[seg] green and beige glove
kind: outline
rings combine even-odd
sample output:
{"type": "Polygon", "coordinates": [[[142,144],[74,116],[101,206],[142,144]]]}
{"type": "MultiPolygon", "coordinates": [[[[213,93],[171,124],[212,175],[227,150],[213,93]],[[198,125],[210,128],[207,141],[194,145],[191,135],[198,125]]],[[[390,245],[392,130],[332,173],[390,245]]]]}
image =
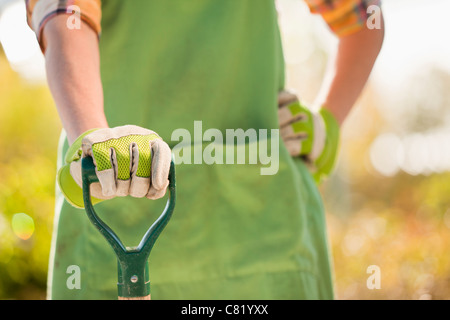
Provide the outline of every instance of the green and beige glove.
{"type": "Polygon", "coordinates": [[[281,91],[278,97],[278,111],[281,136],[291,156],[305,159],[312,171],[315,181],[319,183],[332,173],[337,158],[340,132],[339,125],[335,118],[330,112],[323,108],[315,112],[313,112],[301,104],[296,94],[288,91],[281,91]]]}
{"type": "Polygon", "coordinates": [[[81,135],[71,146],[65,155],[65,164],[58,172],[57,179],[60,189],[69,203],[76,207],[84,208],[82,193],[81,158],[91,156],[96,167],[96,172],[99,182],[91,184],[92,203],[96,203],[116,197],[130,196],[140,198],[158,199],[165,195],[169,182],[168,178],[171,161],[171,151],[169,147],[155,132],[138,126],[128,125],[112,128],[90,130],[81,135]]]}

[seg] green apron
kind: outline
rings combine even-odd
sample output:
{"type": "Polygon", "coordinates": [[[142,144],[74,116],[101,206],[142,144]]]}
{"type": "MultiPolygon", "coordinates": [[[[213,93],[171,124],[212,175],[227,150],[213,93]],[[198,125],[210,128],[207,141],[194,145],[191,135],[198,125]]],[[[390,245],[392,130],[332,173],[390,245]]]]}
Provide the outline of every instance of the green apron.
{"type": "MultiPolygon", "coordinates": [[[[202,121],[203,130],[214,128],[223,132],[227,129],[277,129],[277,92],[284,86],[284,66],[274,0],[132,0],[103,0],[102,34],[100,44],[106,115],[111,127],[128,124],[134,124],[154,130],[173,148],[178,142],[172,140],[172,132],[179,128],[188,130],[194,137],[194,121],[202,121]]],[[[280,143],[278,172],[274,175],[261,175],[261,164],[177,164],[177,203],[173,217],[157,241],[149,259],[152,299],[333,299],[333,292],[323,204],[314,181],[303,163],[290,157],[284,145],[280,143]]],[[[90,223],[84,211],[70,206],[58,192],[49,276],[49,299],[117,299],[117,262],[112,250],[100,234],[90,223]],[[73,286],[75,277],[80,287],[73,286]],[[78,266],[77,275],[71,266],[78,266]]],[[[127,246],[135,246],[165,205],[165,198],[155,201],[126,197],[103,202],[96,206],[96,210],[127,246]]],[[[60,158],[67,149],[67,142],[62,136],[60,158]]]]}

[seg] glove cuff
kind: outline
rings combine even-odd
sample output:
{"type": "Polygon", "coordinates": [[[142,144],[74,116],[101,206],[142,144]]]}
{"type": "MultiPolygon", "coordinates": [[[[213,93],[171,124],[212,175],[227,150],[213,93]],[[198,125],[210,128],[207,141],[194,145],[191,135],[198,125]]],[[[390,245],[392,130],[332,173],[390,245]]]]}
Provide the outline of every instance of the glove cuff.
{"type": "Polygon", "coordinates": [[[80,160],[82,156],[82,141],[84,137],[93,132],[98,130],[100,129],[92,129],[85,132],[79,136],[69,148],[66,153],[65,158],[65,162],[66,164],[70,164],[71,162],[80,160]]]}
{"type": "Polygon", "coordinates": [[[331,112],[324,108],[321,108],[319,112],[320,115],[323,120],[323,123],[325,127],[325,142],[324,147],[322,152],[315,162],[315,167],[320,168],[314,175],[315,180],[319,183],[325,178],[330,175],[334,168],[337,158],[339,146],[340,136],[340,129],[339,124],[336,119],[331,112]]]}
{"type": "MultiPolygon", "coordinates": [[[[61,192],[64,196],[67,201],[73,206],[77,208],[84,208],[84,204],[82,188],[79,186],[73,178],[70,172],[70,167],[71,163],[76,161],[80,161],[82,156],[82,151],[81,147],[82,139],[87,135],[99,129],[93,129],[87,131],[78,137],[75,141],[69,148],[65,156],[65,164],[58,170],[57,177],[57,183],[61,192]]],[[[102,201],[93,197],[92,198],[92,203],[95,204],[102,201]]]]}
{"type": "Polygon", "coordinates": [[[311,113],[313,128],[312,133],[313,137],[311,146],[311,150],[309,152],[308,158],[313,162],[317,160],[323,153],[326,145],[327,135],[327,131],[326,124],[322,115],[318,112],[313,112],[315,113],[311,113]]]}

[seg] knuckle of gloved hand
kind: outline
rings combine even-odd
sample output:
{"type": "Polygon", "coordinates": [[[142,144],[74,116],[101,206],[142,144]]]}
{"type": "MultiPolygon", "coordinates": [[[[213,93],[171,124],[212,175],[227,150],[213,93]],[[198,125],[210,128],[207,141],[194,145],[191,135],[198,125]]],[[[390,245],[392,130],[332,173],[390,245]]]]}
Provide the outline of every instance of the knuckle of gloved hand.
{"type": "Polygon", "coordinates": [[[278,96],[278,103],[279,107],[286,106],[284,105],[290,104],[299,100],[298,99],[297,95],[293,92],[288,90],[284,90],[280,92],[278,96]]]}

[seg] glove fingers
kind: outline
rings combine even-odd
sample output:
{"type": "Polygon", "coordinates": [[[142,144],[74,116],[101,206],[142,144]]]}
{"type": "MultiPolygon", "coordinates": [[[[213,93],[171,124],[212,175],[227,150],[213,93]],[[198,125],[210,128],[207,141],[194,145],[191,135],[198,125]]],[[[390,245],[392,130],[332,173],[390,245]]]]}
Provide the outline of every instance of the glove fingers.
{"type": "MultiPolygon", "coordinates": [[[[150,174],[146,177],[141,177],[136,174],[139,164],[139,150],[136,144],[132,144],[130,147],[131,161],[131,181],[129,187],[129,195],[137,198],[141,198],[146,196],[150,187],[150,174]]],[[[150,159],[147,160],[150,161],[150,159]]]]}
{"type": "Polygon", "coordinates": [[[299,156],[300,156],[301,152],[301,150],[302,140],[298,139],[292,139],[288,140],[285,140],[284,144],[288,151],[290,155],[294,157],[299,156]]]}
{"type": "Polygon", "coordinates": [[[108,129],[101,129],[90,134],[83,139],[82,147],[84,156],[88,155],[93,157],[96,168],[96,173],[102,189],[101,198],[109,197],[130,195],[138,198],[147,197],[153,199],[163,197],[168,185],[168,176],[170,167],[171,153],[170,149],[167,144],[160,139],[152,140],[159,137],[153,131],[130,125],[108,129]],[[135,135],[144,137],[137,143],[126,137],[135,135]],[[142,139],[146,140],[145,136],[149,136],[150,142],[149,146],[145,149],[142,145],[142,139]],[[122,143],[116,145],[110,141],[122,139],[122,143]],[[127,144],[126,148],[123,144],[127,144]]]}
{"type": "Polygon", "coordinates": [[[278,109],[278,113],[279,121],[280,128],[285,128],[283,127],[289,126],[293,123],[301,121],[305,121],[307,117],[307,115],[303,113],[300,113],[293,115],[289,107],[291,105],[285,105],[278,109]]]}
{"type": "MultiPolygon", "coordinates": [[[[81,166],[81,160],[77,161],[74,161],[70,163],[70,173],[73,178],[79,187],[82,188],[81,166]]],[[[92,183],[90,186],[90,190],[91,196],[92,196],[96,198],[105,200],[113,198],[113,196],[104,196],[102,191],[102,187],[100,183],[96,182],[97,183],[92,183]]]]}
{"type": "Polygon", "coordinates": [[[285,140],[290,140],[294,139],[299,140],[305,140],[308,136],[305,131],[294,132],[292,126],[285,126],[287,127],[280,128],[280,134],[284,141],[285,140]]]}
{"type": "Polygon", "coordinates": [[[307,115],[303,113],[299,113],[293,116],[288,104],[278,109],[280,128],[280,134],[288,151],[289,151],[290,155],[295,157],[301,155],[302,142],[309,137],[306,133],[306,130],[300,130],[297,132],[294,131],[292,124],[296,123],[297,125],[306,120],[307,115]]]}
{"type": "Polygon", "coordinates": [[[121,154],[122,160],[118,161],[116,154],[115,149],[113,149],[113,157],[112,159],[113,167],[115,170],[115,181],[117,188],[115,196],[124,197],[129,195],[131,184],[132,179],[131,174],[134,168],[137,168],[137,163],[134,167],[134,159],[133,155],[134,149],[137,149],[134,143],[129,145],[128,152],[124,154],[124,153],[121,154]],[[119,171],[122,172],[122,175],[119,175],[119,171]],[[122,167],[119,169],[119,163],[122,167]]]}
{"type": "Polygon", "coordinates": [[[154,141],[151,147],[152,149],[151,183],[149,190],[147,194],[147,198],[152,199],[156,199],[160,198],[164,196],[169,183],[168,177],[169,175],[171,160],[171,151],[168,145],[163,141],[158,139],[154,141]]]}
{"type": "Polygon", "coordinates": [[[281,91],[278,96],[278,106],[281,107],[298,101],[298,99],[297,95],[293,92],[285,90],[283,91],[281,91]]]}
{"type": "Polygon", "coordinates": [[[115,196],[117,189],[116,183],[117,171],[117,160],[114,148],[104,149],[100,151],[94,152],[93,145],[99,141],[108,140],[109,135],[111,135],[111,129],[106,128],[95,131],[83,138],[82,143],[83,156],[91,156],[96,167],[96,174],[99,180],[102,190],[102,198],[115,196]],[[101,170],[99,172],[99,164],[101,170]]]}
{"type": "Polygon", "coordinates": [[[96,166],[96,174],[99,180],[100,184],[102,188],[102,193],[104,197],[111,197],[116,195],[117,193],[116,176],[117,178],[117,162],[116,153],[113,147],[110,150],[110,159],[112,168],[103,170],[98,172],[96,161],[93,157],[94,163],[96,166]]]}
{"type": "Polygon", "coordinates": [[[149,191],[146,196],[148,199],[155,200],[162,198],[165,194],[167,190],[168,184],[169,186],[169,182],[168,180],[163,188],[159,190],[154,188],[155,187],[150,187],[149,191]]]}

